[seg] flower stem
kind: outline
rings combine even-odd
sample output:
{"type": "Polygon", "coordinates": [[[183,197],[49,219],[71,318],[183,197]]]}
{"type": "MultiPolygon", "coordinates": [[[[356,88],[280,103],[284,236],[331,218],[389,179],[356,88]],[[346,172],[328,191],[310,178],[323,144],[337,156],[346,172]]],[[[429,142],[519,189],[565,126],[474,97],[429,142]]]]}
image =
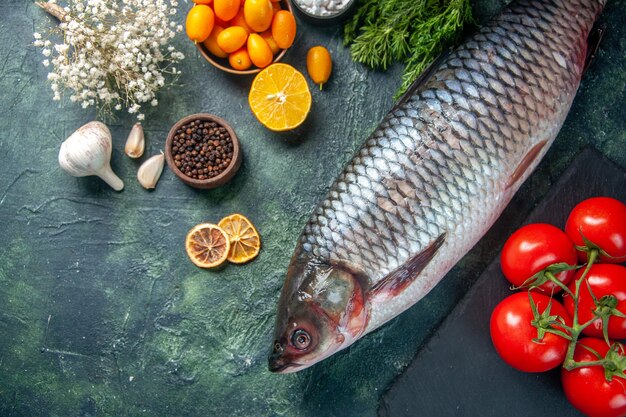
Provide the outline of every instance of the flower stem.
{"type": "Polygon", "coordinates": [[[59,5],[55,3],[45,2],[36,2],[35,4],[44,10],[49,14],[55,17],[60,21],[64,20],[67,14],[63,8],[59,5]]]}

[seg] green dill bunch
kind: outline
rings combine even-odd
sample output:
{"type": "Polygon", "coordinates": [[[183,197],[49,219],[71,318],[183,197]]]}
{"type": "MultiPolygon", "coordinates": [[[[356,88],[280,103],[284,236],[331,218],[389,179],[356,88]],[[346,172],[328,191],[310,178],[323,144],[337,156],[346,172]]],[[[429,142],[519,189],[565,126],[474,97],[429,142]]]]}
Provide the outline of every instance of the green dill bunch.
{"type": "Polygon", "coordinates": [[[424,69],[448,46],[457,41],[465,25],[473,21],[470,0],[365,0],[344,28],[344,45],[350,46],[352,59],[373,69],[385,70],[395,62],[405,63],[405,68],[401,86],[396,96],[403,94],[424,69]]]}

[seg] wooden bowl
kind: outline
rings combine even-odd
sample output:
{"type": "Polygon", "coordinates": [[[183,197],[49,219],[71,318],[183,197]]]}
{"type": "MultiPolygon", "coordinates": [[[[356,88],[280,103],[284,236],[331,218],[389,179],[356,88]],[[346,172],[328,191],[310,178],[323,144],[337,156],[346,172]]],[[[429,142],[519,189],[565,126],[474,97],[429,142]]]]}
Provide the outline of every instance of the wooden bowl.
{"type": "Polygon", "coordinates": [[[219,117],[211,114],[203,113],[189,115],[183,118],[174,124],[168,134],[165,145],[165,155],[166,161],[171,171],[184,183],[192,187],[200,189],[211,189],[223,185],[231,179],[236,173],[241,165],[242,157],[242,152],[239,141],[235,133],[231,127],[226,121],[219,117]],[[172,143],[178,129],[194,120],[209,121],[217,123],[220,127],[224,127],[230,136],[233,144],[233,156],[229,165],[222,173],[212,178],[201,180],[189,177],[185,174],[175,165],[172,153],[172,143]]]}
{"type": "MultiPolygon", "coordinates": [[[[219,69],[232,74],[246,75],[255,74],[261,71],[261,68],[254,67],[247,70],[236,70],[231,67],[228,61],[228,58],[219,58],[210,53],[203,44],[200,42],[195,45],[203,57],[211,64],[219,69]]],[[[286,10],[293,14],[294,11],[289,0],[279,0],[283,10],[286,10]]],[[[287,49],[283,49],[274,57],[273,63],[279,62],[283,57],[287,51],[287,49]]]]}

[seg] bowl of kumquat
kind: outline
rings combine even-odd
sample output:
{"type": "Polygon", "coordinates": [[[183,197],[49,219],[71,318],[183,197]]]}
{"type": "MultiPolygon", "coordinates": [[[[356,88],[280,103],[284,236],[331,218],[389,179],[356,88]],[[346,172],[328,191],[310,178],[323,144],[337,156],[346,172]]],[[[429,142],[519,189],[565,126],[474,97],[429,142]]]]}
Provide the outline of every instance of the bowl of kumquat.
{"type": "Polygon", "coordinates": [[[296,31],[296,22],[289,0],[194,0],[194,6],[189,10],[186,21],[186,34],[196,45],[199,51],[209,63],[226,72],[237,74],[254,74],[273,63],[280,61],[295,39],[296,31]]]}

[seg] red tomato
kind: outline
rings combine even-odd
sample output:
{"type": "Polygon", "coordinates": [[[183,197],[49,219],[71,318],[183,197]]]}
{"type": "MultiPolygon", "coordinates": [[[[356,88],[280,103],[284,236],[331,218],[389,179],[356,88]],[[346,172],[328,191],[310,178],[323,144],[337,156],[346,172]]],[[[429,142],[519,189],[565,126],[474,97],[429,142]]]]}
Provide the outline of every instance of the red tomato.
{"type": "MultiPolygon", "coordinates": [[[[626,380],[617,376],[613,376],[611,381],[607,381],[604,368],[599,365],[583,367],[568,371],[564,367],[561,372],[563,389],[569,402],[581,412],[590,417],[621,417],[626,415],[626,380]]],[[[579,339],[574,355],[574,361],[595,361],[599,359],[580,344],[591,348],[604,358],[610,349],[604,340],[592,338],[579,339]]],[[[623,353],[623,347],[620,343],[620,347],[623,353]]]]}
{"type": "MultiPolygon", "coordinates": [[[[583,201],[574,207],[566,222],[565,231],[574,244],[578,246],[586,246],[582,236],[599,247],[612,257],[600,256],[600,261],[608,263],[620,263],[626,261],[626,205],[617,200],[607,197],[595,197],[583,201]]],[[[581,262],[586,262],[587,256],[586,252],[579,251],[578,256],[581,262]]]]}
{"type": "MultiPolygon", "coordinates": [[[[615,308],[626,315],[626,267],[613,264],[594,264],[590,269],[589,273],[586,278],[591,288],[593,295],[599,300],[601,305],[607,305],[600,299],[604,296],[613,295],[617,302],[615,308]]],[[[582,325],[595,317],[593,311],[597,308],[589,292],[588,286],[583,282],[580,287],[579,300],[578,320],[582,325]]],[[[621,339],[626,338],[626,319],[614,316],[610,316],[608,324],[608,337],[614,339],[621,339]]],[[[603,338],[602,325],[602,320],[599,318],[583,330],[584,335],[603,338]]],[[[568,296],[564,296],[564,304],[570,315],[573,315],[574,307],[574,303],[572,297],[568,296]]],[[[575,276],[576,281],[582,276],[584,269],[580,269],[575,276]]],[[[573,282],[569,285],[570,291],[574,292],[575,283],[573,282]]]]}
{"type": "MultiPolygon", "coordinates": [[[[490,330],[492,341],[497,352],[504,361],[515,369],[526,372],[543,372],[559,366],[564,360],[569,342],[561,336],[547,332],[539,342],[532,341],[538,337],[538,329],[531,323],[534,319],[529,298],[528,292],[520,292],[509,296],[499,303],[492,313],[490,321],[490,330]]],[[[558,315],[563,318],[566,324],[570,327],[572,321],[568,313],[561,303],[545,295],[531,292],[532,297],[540,314],[544,313],[551,300],[550,316],[558,315]]],[[[555,326],[556,330],[563,330],[561,327],[555,326]]]]}
{"type": "MultiPolygon", "coordinates": [[[[525,282],[534,275],[550,265],[557,263],[565,263],[569,265],[576,265],[577,259],[575,247],[566,234],[558,228],[549,224],[536,223],[523,226],[511,235],[505,243],[501,255],[501,265],[503,273],[509,282],[518,287],[522,287],[525,282]]],[[[549,280],[537,287],[537,290],[548,294],[561,291],[560,287],[549,280]]],[[[569,270],[554,274],[556,278],[565,284],[569,283],[576,270],[569,270]]]]}

